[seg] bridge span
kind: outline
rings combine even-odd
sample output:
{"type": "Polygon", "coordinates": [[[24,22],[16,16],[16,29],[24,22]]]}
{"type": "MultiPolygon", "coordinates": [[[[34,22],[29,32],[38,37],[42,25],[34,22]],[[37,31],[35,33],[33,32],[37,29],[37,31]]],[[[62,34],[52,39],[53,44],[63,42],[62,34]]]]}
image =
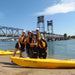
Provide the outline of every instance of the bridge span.
{"type": "Polygon", "coordinates": [[[21,34],[23,29],[16,28],[3,26],[0,26],[0,37],[17,37],[21,34]]]}
{"type": "MultiPolygon", "coordinates": [[[[6,37],[4,38],[0,38],[1,41],[1,39],[4,40],[9,40],[14,39],[18,39],[18,37],[22,34],[22,30],[25,30],[23,29],[16,28],[10,27],[0,26],[0,37],[6,37]]],[[[45,32],[41,32],[44,36],[46,40],[64,40],[65,39],[64,35],[54,34],[45,32]]],[[[31,31],[35,33],[37,32],[33,31],[31,31]]],[[[28,31],[25,32],[28,33],[28,31]]]]}
{"type": "Polygon", "coordinates": [[[51,41],[56,40],[54,41],[59,40],[65,40],[67,38],[63,35],[57,34],[53,34],[47,33],[49,34],[45,34],[46,41],[47,40],[53,40],[51,41]]]}

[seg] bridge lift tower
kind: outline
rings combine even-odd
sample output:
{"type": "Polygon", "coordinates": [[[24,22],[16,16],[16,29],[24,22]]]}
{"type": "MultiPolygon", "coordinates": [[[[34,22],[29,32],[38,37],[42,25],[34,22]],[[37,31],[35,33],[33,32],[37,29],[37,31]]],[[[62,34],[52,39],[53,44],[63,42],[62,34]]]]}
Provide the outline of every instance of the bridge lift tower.
{"type": "Polygon", "coordinates": [[[49,33],[53,34],[53,20],[49,20],[51,21],[47,21],[47,29],[49,33]],[[51,30],[50,28],[51,25],[51,30]]]}
{"type": "Polygon", "coordinates": [[[45,27],[44,20],[44,16],[40,16],[36,18],[38,19],[37,26],[40,30],[40,32],[44,34],[45,32],[45,27]]]}

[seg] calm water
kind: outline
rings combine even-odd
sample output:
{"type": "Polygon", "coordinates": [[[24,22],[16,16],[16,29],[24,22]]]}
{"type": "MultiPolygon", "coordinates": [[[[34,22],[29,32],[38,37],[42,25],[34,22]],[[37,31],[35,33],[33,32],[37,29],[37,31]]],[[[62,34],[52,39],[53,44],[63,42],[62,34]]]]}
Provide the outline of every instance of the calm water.
{"type": "MultiPolygon", "coordinates": [[[[65,40],[63,41],[52,41],[48,42],[48,49],[49,47],[48,54],[48,58],[52,58],[61,59],[75,59],[75,40],[65,40]]],[[[11,41],[9,42],[0,42],[0,50],[14,50],[14,49],[16,42],[11,41]]]]}
{"type": "Polygon", "coordinates": [[[62,59],[75,59],[75,40],[65,40],[63,41],[56,41],[50,42],[52,41],[48,42],[48,45],[49,49],[48,56],[49,58],[53,58],[62,59]]]}

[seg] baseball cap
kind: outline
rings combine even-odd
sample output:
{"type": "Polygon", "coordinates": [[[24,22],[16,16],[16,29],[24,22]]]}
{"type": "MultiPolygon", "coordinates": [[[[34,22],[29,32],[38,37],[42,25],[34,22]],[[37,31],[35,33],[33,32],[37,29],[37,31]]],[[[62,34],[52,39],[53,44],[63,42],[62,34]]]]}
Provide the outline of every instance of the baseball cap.
{"type": "Polygon", "coordinates": [[[39,30],[39,28],[36,28],[36,30],[39,30]]]}

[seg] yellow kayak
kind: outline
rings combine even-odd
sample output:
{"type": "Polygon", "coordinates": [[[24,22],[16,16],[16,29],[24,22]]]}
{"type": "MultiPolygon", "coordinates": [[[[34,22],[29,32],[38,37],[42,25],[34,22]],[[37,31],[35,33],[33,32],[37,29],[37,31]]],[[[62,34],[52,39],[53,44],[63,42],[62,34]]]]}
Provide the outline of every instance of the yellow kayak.
{"type": "MultiPolygon", "coordinates": [[[[11,55],[15,52],[13,51],[4,51],[0,50],[0,55],[11,55]]],[[[21,51],[17,51],[16,54],[19,54],[20,52],[21,51]]]]}
{"type": "Polygon", "coordinates": [[[16,64],[23,67],[27,67],[40,68],[75,68],[75,60],[69,59],[65,60],[51,59],[35,59],[27,58],[13,57],[13,56],[9,58],[16,64]]]}

